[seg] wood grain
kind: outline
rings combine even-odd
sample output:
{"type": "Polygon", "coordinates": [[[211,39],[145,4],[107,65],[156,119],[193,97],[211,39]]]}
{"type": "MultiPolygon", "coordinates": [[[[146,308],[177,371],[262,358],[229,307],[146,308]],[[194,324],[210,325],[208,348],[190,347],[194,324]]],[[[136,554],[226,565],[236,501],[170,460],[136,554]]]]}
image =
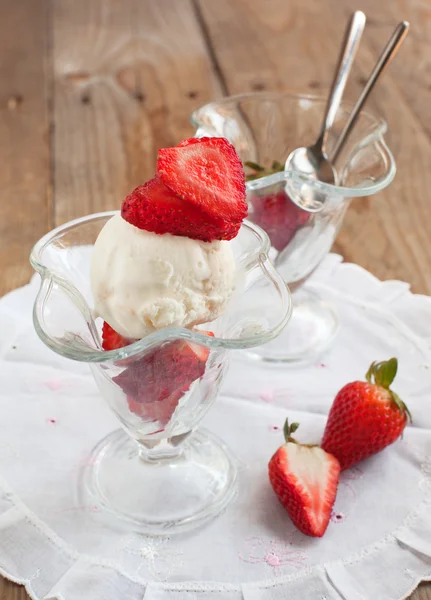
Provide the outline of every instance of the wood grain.
{"type": "Polygon", "coordinates": [[[120,2],[113,0],[62,0],[54,3],[53,24],[54,52],[54,118],[55,124],[54,147],[55,156],[54,177],[56,223],[60,223],[80,215],[119,207],[124,196],[136,186],[152,176],[158,147],[174,144],[192,133],[189,116],[194,107],[218,94],[219,90],[190,0],[163,0],[158,2],[135,0],[120,2]]]}
{"type": "MultiPolygon", "coordinates": [[[[422,0],[402,0],[373,3],[369,0],[361,0],[357,3],[352,0],[338,0],[340,7],[347,15],[350,9],[361,8],[369,15],[370,24],[367,30],[367,47],[376,57],[399,20],[408,20],[411,24],[410,33],[400,53],[375,98],[374,107],[392,126],[387,137],[396,158],[398,173],[394,184],[381,194],[388,209],[379,211],[379,221],[385,231],[385,240],[392,240],[385,250],[388,276],[394,277],[394,269],[400,272],[399,278],[411,282],[415,291],[429,293],[431,289],[431,205],[426,191],[431,183],[428,165],[431,157],[431,105],[428,99],[431,88],[431,64],[429,40],[431,33],[431,4],[422,0]]],[[[349,215],[344,232],[341,232],[340,243],[345,249],[349,244],[349,237],[357,211],[349,215]]],[[[371,68],[370,58],[364,56],[361,65],[367,74],[371,68]]]]}
{"type": "MultiPolygon", "coordinates": [[[[431,246],[429,242],[431,230],[431,205],[427,192],[431,184],[431,148],[430,139],[422,125],[430,109],[422,87],[415,88],[415,80],[407,79],[406,70],[413,68],[412,59],[402,51],[369,101],[369,108],[388,119],[390,130],[388,140],[398,163],[398,174],[393,184],[373,199],[356,199],[349,210],[335,247],[347,260],[357,262],[381,278],[397,278],[411,282],[414,291],[429,293],[431,289],[431,246]],[[415,111],[400,89],[411,87],[409,94],[418,98],[415,111]]],[[[264,11],[260,0],[220,0],[216,3],[196,0],[208,27],[209,37],[228,92],[235,93],[250,90],[271,89],[321,90],[329,85],[349,9],[344,0],[329,0],[323,3],[318,0],[293,0],[287,4],[276,0],[267,0],[264,11]]],[[[377,40],[373,25],[365,33],[346,96],[355,99],[386,40],[385,35],[377,40]]],[[[424,41],[413,32],[409,43],[415,47],[415,52],[425,55],[428,49],[424,41]]],[[[365,0],[369,5],[369,14],[373,23],[373,2],[365,0]]],[[[409,4],[406,8],[402,17],[409,19],[409,4]]],[[[391,0],[375,4],[380,7],[391,0]]],[[[388,25],[386,35],[392,29],[388,25]]]]}
{"type": "Polygon", "coordinates": [[[341,0],[341,5],[346,14],[351,10],[362,9],[369,15],[367,33],[369,41],[375,49],[381,47],[383,42],[389,35],[396,22],[407,19],[411,25],[411,31],[403,47],[402,54],[397,61],[397,68],[392,70],[392,75],[398,86],[398,93],[407,99],[411,110],[415,113],[425,131],[431,137],[431,103],[427,101],[431,88],[431,57],[430,53],[431,21],[431,4],[426,0],[385,0],[378,2],[371,0],[341,0]]]}
{"type": "Polygon", "coordinates": [[[24,588],[4,579],[0,577],[0,600],[29,600],[29,597],[26,592],[24,588]]]}
{"type": "Polygon", "coordinates": [[[49,167],[49,129],[46,97],[48,84],[46,64],[48,42],[46,4],[45,0],[29,0],[13,3],[4,0],[0,0],[0,14],[8,16],[0,20],[1,57],[0,66],[0,178],[2,185],[0,207],[0,296],[12,288],[26,284],[32,272],[28,260],[30,250],[35,241],[51,227],[51,197],[49,193],[50,172],[49,167]]]}

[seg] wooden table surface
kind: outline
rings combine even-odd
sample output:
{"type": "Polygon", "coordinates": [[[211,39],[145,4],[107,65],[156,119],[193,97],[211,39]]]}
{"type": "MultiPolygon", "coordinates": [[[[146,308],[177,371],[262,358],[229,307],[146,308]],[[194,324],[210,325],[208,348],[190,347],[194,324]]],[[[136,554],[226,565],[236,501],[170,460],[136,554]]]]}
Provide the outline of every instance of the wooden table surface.
{"type": "MultiPolygon", "coordinates": [[[[0,207],[0,295],[27,282],[31,274],[28,257],[31,246],[43,234],[56,225],[84,214],[118,207],[126,193],[153,174],[157,147],[172,145],[193,133],[188,118],[195,107],[221,95],[254,90],[298,89],[316,92],[328,86],[347,16],[352,9],[362,8],[368,16],[368,24],[347,93],[354,100],[397,20],[410,20],[412,28],[404,47],[370,101],[370,107],[389,121],[390,133],[388,139],[397,161],[398,173],[392,186],[372,199],[359,199],[352,204],[334,248],[348,260],[357,262],[381,278],[395,278],[411,282],[414,292],[431,293],[431,49],[431,1],[423,0],[0,0],[0,180],[2,188],[0,207]]],[[[23,600],[28,597],[22,588],[0,579],[0,600],[23,600]]],[[[418,600],[431,600],[431,584],[422,584],[411,598],[418,600]]]]}

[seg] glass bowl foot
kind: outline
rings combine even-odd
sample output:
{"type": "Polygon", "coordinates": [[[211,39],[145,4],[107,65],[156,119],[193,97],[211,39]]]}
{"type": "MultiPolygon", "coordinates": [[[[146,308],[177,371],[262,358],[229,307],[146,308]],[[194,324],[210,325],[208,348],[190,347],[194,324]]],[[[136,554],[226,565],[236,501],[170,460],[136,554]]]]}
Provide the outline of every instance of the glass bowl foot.
{"type": "Polygon", "coordinates": [[[80,502],[90,502],[100,510],[129,524],[135,530],[152,535],[166,535],[195,528],[214,517],[225,508],[235,495],[236,485],[236,469],[234,460],[223,442],[205,430],[198,430],[183,443],[176,456],[169,454],[159,460],[144,454],[140,445],[122,430],[116,430],[99,442],[92,452],[81,474],[80,488],[80,502]]]}
{"type": "Polygon", "coordinates": [[[292,363],[294,365],[311,362],[319,357],[335,339],[339,328],[338,318],[334,307],[322,300],[316,293],[300,288],[292,294],[293,302],[293,310],[291,319],[287,328],[275,339],[267,344],[247,352],[251,357],[268,362],[292,363]]]}

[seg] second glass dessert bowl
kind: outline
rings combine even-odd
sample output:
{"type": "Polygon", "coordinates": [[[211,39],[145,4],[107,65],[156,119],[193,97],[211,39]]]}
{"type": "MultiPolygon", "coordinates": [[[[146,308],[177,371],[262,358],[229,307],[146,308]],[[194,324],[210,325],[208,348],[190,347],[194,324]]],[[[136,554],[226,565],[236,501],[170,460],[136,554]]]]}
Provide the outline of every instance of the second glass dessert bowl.
{"type": "Polygon", "coordinates": [[[287,287],[268,259],[270,245],[266,233],[251,223],[244,223],[237,237],[231,243],[237,271],[237,285],[228,309],[216,320],[193,329],[177,328],[163,329],[121,349],[105,351],[101,347],[100,323],[93,318],[90,279],[90,259],[94,244],[103,227],[117,212],[93,214],[67,223],[44,236],[35,246],[31,255],[31,263],[41,277],[41,285],[34,307],[34,321],[37,332],[44,343],[62,356],[89,364],[102,395],[123,426],[99,442],[82,473],[79,494],[108,513],[130,524],[134,529],[151,534],[167,534],[195,527],[220,512],[235,495],[236,463],[222,441],[208,432],[196,428],[216,398],[227,367],[230,350],[251,348],[271,341],[284,329],[291,315],[291,298],[287,287]],[[177,389],[174,376],[175,364],[170,364],[171,372],[166,371],[166,356],[174,357],[178,350],[199,358],[198,366],[189,377],[188,385],[177,389]]]}
{"type": "MultiPolygon", "coordinates": [[[[303,172],[283,169],[286,159],[295,148],[308,146],[315,140],[327,98],[288,92],[274,93],[261,92],[232,96],[205,105],[192,114],[192,123],[196,129],[195,137],[224,136],[234,145],[249,175],[247,186],[247,197],[250,219],[265,229],[271,240],[271,259],[293,292],[293,315],[288,329],[273,342],[252,353],[260,359],[277,362],[307,362],[316,358],[332,341],[338,329],[337,316],[332,307],[321,300],[320,296],[301,286],[329,252],[350,202],[354,198],[373,195],[388,186],[395,174],[395,161],[384,140],[387,125],[383,120],[363,111],[336,165],[339,178],[338,185],[331,185],[308,178],[303,172]],[[307,197],[311,198],[318,193],[324,206],[319,213],[304,209],[307,197]]],[[[333,128],[329,133],[327,148],[330,157],[332,148],[349,115],[350,105],[342,105],[333,128]]]]}

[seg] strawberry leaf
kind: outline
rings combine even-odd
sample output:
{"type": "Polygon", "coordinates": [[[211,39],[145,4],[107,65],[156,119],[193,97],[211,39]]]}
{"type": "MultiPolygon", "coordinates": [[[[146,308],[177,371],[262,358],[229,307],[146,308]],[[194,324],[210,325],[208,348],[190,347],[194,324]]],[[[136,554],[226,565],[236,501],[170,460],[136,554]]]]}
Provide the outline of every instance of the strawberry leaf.
{"type": "Polygon", "coordinates": [[[299,423],[297,422],[290,424],[289,423],[288,419],[286,419],[283,430],[286,442],[292,442],[296,443],[296,439],[292,438],[292,434],[296,432],[299,427],[299,423]]]}
{"type": "Polygon", "coordinates": [[[370,366],[366,374],[366,380],[370,383],[372,383],[373,376],[376,363],[375,360],[370,366]]]}
{"type": "Polygon", "coordinates": [[[399,409],[407,414],[408,419],[411,424],[412,422],[412,416],[410,411],[407,406],[396,393],[391,390],[391,396],[394,401],[399,409]]]}
{"type": "Polygon", "coordinates": [[[250,161],[247,161],[243,164],[246,166],[255,171],[260,172],[264,171],[266,169],[260,165],[254,162],[250,161]]]}
{"type": "Polygon", "coordinates": [[[398,360],[394,357],[386,361],[372,363],[369,368],[366,375],[366,379],[369,383],[377,385],[386,389],[389,391],[393,400],[401,412],[406,413],[411,424],[412,420],[412,416],[407,406],[395,392],[390,389],[390,387],[394,380],[398,369],[398,360]]]}
{"type": "Polygon", "coordinates": [[[380,362],[374,365],[374,379],[376,384],[387,389],[389,389],[397,373],[398,363],[396,358],[392,358],[389,360],[380,362]]]}
{"type": "Polygon", "coordinates": [[[290,427],[290,433],[292,434],[298,429],[299,425],[299,423],[295,422],[296,423],[292,423],[292,425],[290,427]]]}
{"type": "Polygon", "coordinates": [[[265,168],[257,163],[250,161],[243,162],[245,167],[251,168],[253,172],[246,175],[246,180],[251,181],[257,179],[280,172],[285,171],[285,165],[274,159],[270,168],[265,168]]]}

